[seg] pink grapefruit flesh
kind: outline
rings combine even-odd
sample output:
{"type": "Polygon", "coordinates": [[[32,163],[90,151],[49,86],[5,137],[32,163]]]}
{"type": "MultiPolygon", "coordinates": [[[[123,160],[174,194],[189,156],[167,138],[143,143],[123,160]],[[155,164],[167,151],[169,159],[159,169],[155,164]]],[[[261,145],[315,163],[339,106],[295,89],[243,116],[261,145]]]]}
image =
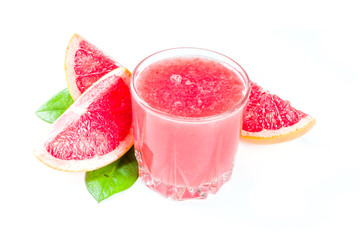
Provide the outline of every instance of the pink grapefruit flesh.
{"type": "Polygon", "coordinates": [[[315,123],[315,119],[309,115],[291,106],[289,101],[284,100],[277,96],[269,93],[253,82],[251,84],[251,92],[247,106],[244,112],[243,123],[241,134],[242,139],[256,143],[265,144],[287,141],[298,137],[304,134],[312,128],[315,123]]]}
{"type": "Polygon", "coordinates": [[[45,164],[56,169],[66,171],[88,171],[96,169],[106,165],[116,160],[128,151],[133,144],[132,117],[130,91],[129,87],[130,81],[130,72],[124,68],[118,68],[104,76],[84,92],[56,122],[51,127],[49,132],[35,149],[35,155],[45,164]]]}
{"type": "Polygon", "coordinates": [[[120,67],[122,66],[95,46],[79,35],[75,34],[71,39],[66,50],[65,65],[66,78],[67,80],[69,90],[72,97],[75,100],[88,88],[95,82],[103,76],[116,68],[120,67]]]}

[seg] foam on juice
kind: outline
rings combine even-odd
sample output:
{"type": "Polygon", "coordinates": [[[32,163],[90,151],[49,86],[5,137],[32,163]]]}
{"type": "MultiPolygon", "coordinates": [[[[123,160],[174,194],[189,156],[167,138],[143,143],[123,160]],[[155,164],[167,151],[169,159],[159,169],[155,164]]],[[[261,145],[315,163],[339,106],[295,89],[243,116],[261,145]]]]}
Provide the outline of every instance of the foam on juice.
{"type": "Polygon", "coordinates": [[[225,112],[233,108],[243,96],[244,87],[235,71],[218,62],[206,58],[192,57],[176,57],[153,63],[144,70],[139,77],[137,87],[139,94],[149,105],[170,115],[186,117],[203,117],[215,115],[225,112]]]}

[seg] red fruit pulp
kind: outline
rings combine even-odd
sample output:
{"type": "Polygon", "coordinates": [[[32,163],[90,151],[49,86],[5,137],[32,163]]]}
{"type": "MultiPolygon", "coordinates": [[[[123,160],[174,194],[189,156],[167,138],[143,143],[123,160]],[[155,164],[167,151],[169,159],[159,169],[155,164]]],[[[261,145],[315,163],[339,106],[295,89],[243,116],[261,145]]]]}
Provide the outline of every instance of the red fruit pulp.
{"type": "Polygon", "coordinates": [[[265,129],[268,130],[276,130],[285,127],[291,126],[299,122],[301,118],[307,117],[307,115],[291,106],[289,101],[282,100],[281,98],[268,92],[263,90],[261,87],[254,83],[251,83],[251,92],[249,98],[248,104],[244,112],[244,118],[243,125],[242,129],[249,132],[259,132],[265,129]]]}
{"type": "Polygon", "coordinates": [[[79,48],[76,52],[74,61],[75,63],[74,70],[77,75],[76,82],[78,89],[82,93],[95,82],[107,73],[119,67],[116,62],[112,60],[108,57],[101,51],[93,45],[88,42],[83,40],[79,44],[79,48]]]}
{"type": "Polygon", "coordinates": [[[129,86],[120,78],[116,82],[116,84],[109,84],[108,81],[103,81],[95,86],[91,89],[92,93],[78,99],[72,111],[68,111],[63,115],[67,114],[69,116],[62,116],[63,122],[59,122],[60,130],[56,128],[53,134],[55,137],[49,140],[46,146],[46,150],[54,157],[65,160],[81,160],[103,155],[114,150],[119,144],[129,133],[131,127],[132,121],[131,102],[129,86]],[[81,116],[79,118],[77,111],[80,111],[81,116]],[[91,98],[98,98],[92,102],[91,98]],[[87,102],[91,102],[90,106],[87,102]]]}

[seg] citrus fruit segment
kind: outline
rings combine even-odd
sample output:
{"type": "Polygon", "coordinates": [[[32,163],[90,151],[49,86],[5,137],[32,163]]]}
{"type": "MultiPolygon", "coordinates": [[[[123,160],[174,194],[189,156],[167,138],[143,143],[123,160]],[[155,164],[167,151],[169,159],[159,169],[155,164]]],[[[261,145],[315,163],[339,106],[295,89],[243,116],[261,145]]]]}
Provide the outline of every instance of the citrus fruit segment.
{"type": "Polygon", "coordinates": [[[68,86],[71,96],[75,100],[89,87],[95,82],[103,76],[116,68],[120,67],[122,66],[95,46],[79,35],[78,34],[74,34],[69,43],[66,51],[65,60],[65,69],[68,86]]]}
{"type": "Polygon", "coordinates": [[[103,77],[89,88],[56,120],[47,134],[35,148],[35,155],[45,164],[56,169],[66,171],[90,171],[104,166],[116,160],[128,151],[133,144],[132,116],[130,92],[129,86],[130,82],[130,72],[125,68],[119,68],[112,71],[103,77]]]}
{"type": "Polygon", "coordinates": [[[282,142],[296,138],[304,134],[312,128],[315,123],[315,119],[309,115],[291,106],[289,101],[284,100],[277,96],[270,93],[251,81],[251,91],[248,103],[244,112],[243,122],[241,134],[242,139],[256,143],[263,144],[282,142]]]}

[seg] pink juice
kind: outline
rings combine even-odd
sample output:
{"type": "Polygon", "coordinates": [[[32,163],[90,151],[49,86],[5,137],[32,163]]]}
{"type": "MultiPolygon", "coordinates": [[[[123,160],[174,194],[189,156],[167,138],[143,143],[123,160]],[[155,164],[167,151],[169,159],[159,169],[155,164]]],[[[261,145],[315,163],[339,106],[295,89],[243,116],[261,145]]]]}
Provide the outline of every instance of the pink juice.
{"type": "Polygon", "coordinates": [[[135,149],[140,168],[140,176],[147,186],[157,191],[164,196],[179,200],[191,198],[206,198],[208,193],[216,193],[223,183],[230,180],[241,127],[241,117],[244,104],[247,98],[248,82],[243,80],[246,73],[240,73],[229,65],[209,58],[196,56],[177,56],[158,60],[153,62],[142,69],[138,74],[135,69],[132,85],[135,149]]]}

